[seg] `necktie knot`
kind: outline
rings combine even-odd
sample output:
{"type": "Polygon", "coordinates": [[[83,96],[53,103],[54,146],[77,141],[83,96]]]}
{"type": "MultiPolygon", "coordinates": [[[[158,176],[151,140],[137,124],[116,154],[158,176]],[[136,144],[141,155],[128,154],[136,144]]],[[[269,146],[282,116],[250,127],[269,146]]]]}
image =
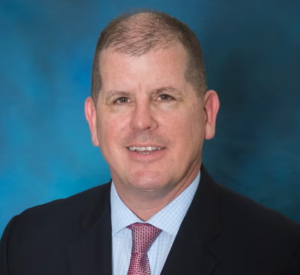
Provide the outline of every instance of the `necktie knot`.
{"type": "Polygon", "coordinates": [[[132,251],[129,269],[128,271],[128,275],[151,275],[149,260],[147,254],[149,249],[159,234],[160,234],[161,230],[149,224],[145,223],[135,223],[127,227],[132,230],[132,251]]]}
{"type": "Polygon", "coordinates": [[[160,233],[161,231],[160,229],[152,225],[145,223],[135,223],[127,227],[132,230],[132,245],[133,245],[132,249],[132,253],[147,253],[147,252],[153,243],[160,233]]]}

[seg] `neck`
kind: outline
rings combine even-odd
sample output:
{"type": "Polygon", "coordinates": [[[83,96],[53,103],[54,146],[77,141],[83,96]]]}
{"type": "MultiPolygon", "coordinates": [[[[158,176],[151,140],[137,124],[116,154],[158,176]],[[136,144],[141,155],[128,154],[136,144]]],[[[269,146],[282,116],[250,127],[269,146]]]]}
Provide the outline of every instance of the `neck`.
{"type": "Polygon", "coordinates": [[[179,183],[158,190],[141,190],[137,188],[131,188],[129,190],[117,181],[114,180],[115,187],[121,199],[132,212],[134,212],[137,217],[144,221],[148,220],[162,209],[182,193],[193,181],[196,177],[199,171],[199,168],[196,170],[181,181],[179,183]]]}

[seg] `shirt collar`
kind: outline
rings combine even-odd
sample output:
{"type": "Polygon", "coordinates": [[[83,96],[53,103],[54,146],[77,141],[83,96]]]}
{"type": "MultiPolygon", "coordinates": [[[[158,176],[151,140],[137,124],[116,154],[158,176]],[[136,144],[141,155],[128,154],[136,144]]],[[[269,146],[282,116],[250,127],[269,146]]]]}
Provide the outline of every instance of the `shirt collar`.
{"type": "MultiPolygon", "coordinates": [[[[191,184],[177,197],[161,210],[153,216],[146,222],[174,236],[175,237],[192,201],[198,187],[200,180],[200,171],[191,184]]],[[[133,223],[139,222],[143,223],[144,222],[135,215],[123,202],[119,196],[117,192],[113,182],[112,181],[111,190],[111,210],[112,232],[113,236],[126,227],[133,223]]]]}

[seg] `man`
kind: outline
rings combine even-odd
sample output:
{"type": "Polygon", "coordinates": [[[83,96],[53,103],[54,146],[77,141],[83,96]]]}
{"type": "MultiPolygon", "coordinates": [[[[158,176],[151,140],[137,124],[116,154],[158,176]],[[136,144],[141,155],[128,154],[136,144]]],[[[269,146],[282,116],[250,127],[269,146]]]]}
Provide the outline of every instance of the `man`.
{"type": "Polygon", "coordinates": [[[277,275],[300,274],[300,227],[288,219],[214,183],[202,165],[201,156],[203,140],[214,137],[219,101],[216,92],[211,90],[207,91],[201,47],[193,32],[184,24],[164,13],[152,12],[143,12],[117,18],[108,25],[99,38],[94,58],[92,82],[92,96],[86,100],[85,107],[86,117],[90,127],[93,145],[99,146],[110,168],[112,179],[110,183],[94,188],[64,200],[60,200],[30,209],[12,219],[3,235],[1,245],[1,275],[70,274],[74,275],[85,274],[93,275],[116,274],[199,274],[203,275],[268,274],[277,275]]]}

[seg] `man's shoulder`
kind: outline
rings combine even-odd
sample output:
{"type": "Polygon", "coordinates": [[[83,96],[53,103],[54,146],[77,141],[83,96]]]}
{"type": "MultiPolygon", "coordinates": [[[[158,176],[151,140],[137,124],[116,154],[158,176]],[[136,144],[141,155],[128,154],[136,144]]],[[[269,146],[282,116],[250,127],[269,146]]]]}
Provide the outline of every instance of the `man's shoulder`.
{"type": "Polygon", "coordinates": [[[102,200],[109,194],[110,190],[110,183],[105,183],[107,184],[100,185],[81,192],[66,198],[62,199],[55,200],[47,203],[30,208],[21,213],[21,216],[28,218],[32,216],[36,217],[37,216],[43,216],[44,218],[48,218],[52,216],[63,215],[69,213],[74,212],[74,215],[78,214],[83,211],[84,211],[88,208],[93,207],[93,205],[102,200]]]}
{"type": "Polygon", "coordinates": [[[245,196],[235,192],[223,186],[218,185],[221,192],[221,201],[222,225],[225,232],[239,232],[240,236],[244,231],[245,235],[251,233],[252,236],[260,239],[264,238],[265,240],[272,239],[286,241],[291,240],[289,241],[297,240],[298,244],[300,241],[300,225],[281,214],[280,213],[262,205],[245,196]]]}
{"type": "Polygon", "coordinates": [[[11,226],[15,234],[20,237],[39,239],[39,234],[47,234],[50,238],[55,235],[56,237],[64,239],[70,239],[75,238],[80,235],[84,228],[97,220],[97,219],[105,209],[109,208],[110,183],[105,183],[107,184],[100,185],[79,193],[64,199],[60,199],[41,205],[30,208],[15,217],[11,223],[11,226]]]}

